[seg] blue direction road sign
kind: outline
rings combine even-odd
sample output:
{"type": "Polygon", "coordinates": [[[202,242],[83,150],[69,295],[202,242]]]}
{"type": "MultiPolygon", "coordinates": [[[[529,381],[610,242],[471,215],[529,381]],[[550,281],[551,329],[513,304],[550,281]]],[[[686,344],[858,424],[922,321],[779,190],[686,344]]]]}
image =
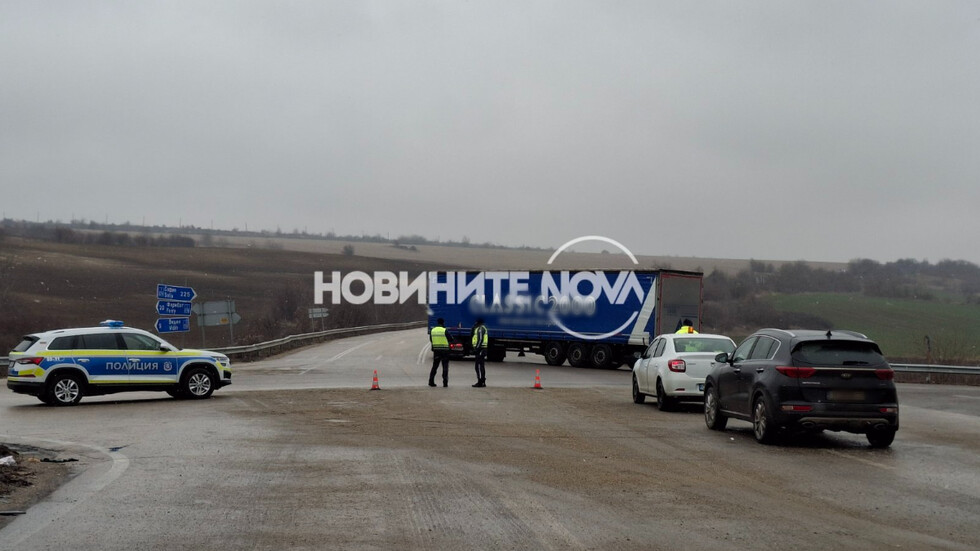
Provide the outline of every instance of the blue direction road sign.
{"type": "Polygon", "coordinates": [[[190,329],[189,317],[176,317],[174,318],[159,318],[155,325],[157,332],[161,333],[188,332],[190,329]]]}
{"type": "Polygon", "coordinates": [[[190,316],[192,309],[192,304],[189,302],[173,301],[159,300],[156,305],[156,310],[158,315],[171,316],[190,316]]]}
{"type": "Polygon", "coordinates": [[[193,288],[187,287],[175,286],[163,284],[157,284],[157,298],[162,300],[190,302],[196,297],[196,293],[193,288]]]}

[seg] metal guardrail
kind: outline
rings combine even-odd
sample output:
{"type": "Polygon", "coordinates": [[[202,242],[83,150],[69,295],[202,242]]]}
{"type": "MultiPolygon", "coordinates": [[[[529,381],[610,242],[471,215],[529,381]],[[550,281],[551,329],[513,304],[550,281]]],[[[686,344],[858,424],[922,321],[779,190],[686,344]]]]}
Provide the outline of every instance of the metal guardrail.
{"type": "Polygon", "coordinates": [[[912,373],[939,374],[967,375],[980,375],[980,366],[957,366],[937,365],[915,364],[889,364],[895,372],[912,373]]]}
{"type": "Polygon", "coordinates": [[[287,348],[292,348],[307,342],[311,343],[319,341],[328,337],[347,336],[377,332],[401,330],[424,327],[428,322],[422,321],[397,323],[334,329],[324,331],[292,335],[270,341],[248,345],[217,348],[209,348],[208,350],[222,353],[231,357],[236,356],[274,352],[287,348]]]}
{"type": "MultiPolygon", "coordinates": [[[[402,330],[425,327],[427,322],[423,321],[386,324],[334,329],[324,331],[292,335],[270,341],[248,345],[217,348],[208,348],[208,350],[222,353],[231,357],[237,356],[260,355],[266,352],[270,354],[280,352],[307,343],[312,343],[324,340],[330,337],[351,336],[377,332],[402,330]]],[[[0,360],[0,376],[6,376],[8,364],[8,358],[3,356],[0,360]]]]}

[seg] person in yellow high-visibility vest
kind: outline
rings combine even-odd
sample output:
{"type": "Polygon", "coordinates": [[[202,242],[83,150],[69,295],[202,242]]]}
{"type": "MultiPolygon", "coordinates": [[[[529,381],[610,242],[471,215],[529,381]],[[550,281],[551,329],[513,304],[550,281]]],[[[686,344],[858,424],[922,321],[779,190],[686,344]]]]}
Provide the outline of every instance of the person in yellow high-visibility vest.
{"type": "Polygon", "coordinates": [[[694,329],[692,321],[689,319],[685,318],[682,323],[680,328],[676,332],[675,334],[696,334],[699,332],[694,329]]]}
{"type": "Polygon", "coordinates": [[[437,321],[437,325],[430,330],[430,341],[433,353],[433,361],[429,377],[428,385],[431,387],[436,387],[435,378],[439,364],[442,363],[442,369],[443,387],[448,387],[448,374],[450,347],[448,337],[446,331],[444,319],[440,318],[437,321]]]}
{"type": "Polygon", "coordinates": [[[489,335],[483,320],[478,318],[473,329],[472,342],[472,346],[475,357],[475,369],[477,377],[477,382],[472,387],[482,388],[486,386],[485,360],[486,360],[489,335]]]}

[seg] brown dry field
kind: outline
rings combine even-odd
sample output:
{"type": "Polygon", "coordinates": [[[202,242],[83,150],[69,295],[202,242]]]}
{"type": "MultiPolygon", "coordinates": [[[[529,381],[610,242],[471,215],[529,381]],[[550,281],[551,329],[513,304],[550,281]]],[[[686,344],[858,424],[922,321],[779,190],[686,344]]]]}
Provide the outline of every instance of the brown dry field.
{"type": "Polygon", "coordinates": [[[24,448],[19,452],[0,443],[0,457],[11,455],[16,461],[16,466],[0,466],[0,511],[11,513],[0,516],[0,530],[16,518],[16,512],[25,511],[32,505],[38,502],[59,487],[74,473],[80,472],[70,463],[41,462],[41,459],[55,459],[55,454],[35,448],[24,448]]]}
{"type": "MultiPolygon", "coordinates": [[[[9,351],[22,334],[62,327],[94,325],[105,319],[119,319],[132,326],[152,329],[158,316],[155,309],[157,283],[194,287],[198,301],[233,300],[244,321],[235,327],[237,340],[247,329],[247,322],[268,314],[274,299],[291,289],[299,298],[298,308],[313,307],[313,279],[315,271],[387,270],[417,272],[434,269],[445,269],[449,266],[423,262],[253,247],[231,248],[145,248],[64,244],[9,238],[0,243],[0,260],[14,258],[9,290],[0,315],[0,346],[9,351]]],[[[214,347],[230,344],[230,331],[225,327],[206,328],[207,346],[214,347]]],[[[172,336],[175,345],[192,347],[201,346],[201,334],[193,321],[191,332],[172,336]]],[[[416,319],[424,319],[424,310],[420,308],[416,319]]],[[[308,328],[296,327],[296,333],[308,328]]]]}
{"type": "MultiPolygon", "coordinates": [[[[396,248],[389,244],[348,242],[336,240],[277,238],[220,237],[214,240],[230,247],[274,247],[292,251],[312,253],[341,254],[343,247],[349,243],[353,245],[357,256],[381,259],[432,263],[466,269],[491,270],[582,269],[631,269],[637,267],[623,254],[612,254],[619,252],[612,246],[605,246],[611,254],[563,252],[550,267],[547,262],[553,251],[549,250],[535,250],[417,245],[417,251],[396,248]]],[[[669,269],[710,272],[716,270],[733,274],[749,267],[749,260],[668,256],[642,256],[637,256],[640,269],[669,269]]],[[[846,268],[847,262],[806,262],[812,267],[834,270],[846,268]]],[[[777,268],[788,261],[762,260],[777,268]]]]}

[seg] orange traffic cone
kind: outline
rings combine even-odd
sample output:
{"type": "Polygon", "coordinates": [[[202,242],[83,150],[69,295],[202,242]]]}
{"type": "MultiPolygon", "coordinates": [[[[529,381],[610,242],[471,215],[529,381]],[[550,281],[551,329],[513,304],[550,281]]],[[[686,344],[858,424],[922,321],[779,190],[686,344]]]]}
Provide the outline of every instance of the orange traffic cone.
{"type": "Polygon", "coordinates": [[[379,382],[378,377],[377,370],[374,370],[373,381],[372,386],[370,390],[380,390],[379,382]]]}
{"type": "Polygon", "coordinates": [[[541,389],[543,388],[541,384],[540,377],[539,372],[540,374],[540,369],[536,369],[536,373],[535,376],[533,389],[541,389]]]}

